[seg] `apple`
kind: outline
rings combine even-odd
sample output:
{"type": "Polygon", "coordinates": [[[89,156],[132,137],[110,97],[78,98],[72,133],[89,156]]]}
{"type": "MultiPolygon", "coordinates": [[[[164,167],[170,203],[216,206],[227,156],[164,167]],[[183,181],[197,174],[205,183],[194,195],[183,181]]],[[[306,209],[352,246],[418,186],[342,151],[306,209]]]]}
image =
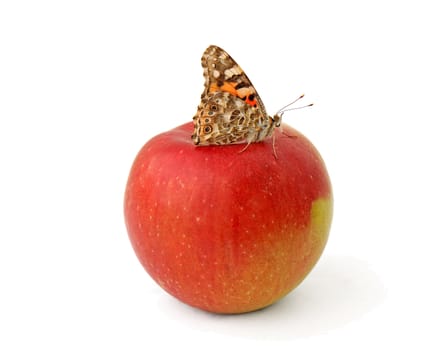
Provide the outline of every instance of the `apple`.
{"type": "Polygon", "coordinates": [[[128,179],[124,201],[124,211],[127,230],[133,248],[141,264],[154,280],[166,291],[188,305],[216,313],[243,313],[263,308],[279,300],[300,284],[318,260],[326,244],[331,223],[333,202],[331,184],[325,165],[319,153],[307,138],[287,125],[275,130],[274,139],[269,138],[262,142],[250,144],[242,153],[245,144],[217,146],[195,146],[191,139],[194,124],[188,123],[156,136],[146,143],[135,159],[128,179]]]}

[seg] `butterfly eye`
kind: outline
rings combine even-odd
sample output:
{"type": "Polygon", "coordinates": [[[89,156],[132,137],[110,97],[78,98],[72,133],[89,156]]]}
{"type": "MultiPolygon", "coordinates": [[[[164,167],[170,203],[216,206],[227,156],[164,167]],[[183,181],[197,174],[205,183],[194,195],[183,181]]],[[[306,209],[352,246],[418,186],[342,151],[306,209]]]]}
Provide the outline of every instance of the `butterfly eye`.
{"type": "Polygon", "coordinates": [[[204,130],[204,133],[208,134],[212,132],[212,127],[210,126],[205,126],[203,130],[204,130]]]}

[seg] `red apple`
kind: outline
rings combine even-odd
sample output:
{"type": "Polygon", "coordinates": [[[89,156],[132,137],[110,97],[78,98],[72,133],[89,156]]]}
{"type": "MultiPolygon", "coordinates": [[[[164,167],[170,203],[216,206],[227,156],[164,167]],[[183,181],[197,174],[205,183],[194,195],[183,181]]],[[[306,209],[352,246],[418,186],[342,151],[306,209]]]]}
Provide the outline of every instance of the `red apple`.
{"type": "Polygon", "coordinates": [[[170,294],[189,305],[217,313],[241,313],[256,310],[270,305],[290,292],[306,277],[320,257],[327,241],[332,215],[332,193],[330,181],[323,160],[315,148],[303,135],[286,125],[275,131],[275,156],[271,138],[259,143],[253,143],[243,152],[244,145],[206,146],[195,146],[191,139],[194,124],[188,123],[153,138],[145,144],[134,161],[127,184],[125,196],[125,216],[127,229],[133,248],[141,263],[153,279],[170,294]]]}

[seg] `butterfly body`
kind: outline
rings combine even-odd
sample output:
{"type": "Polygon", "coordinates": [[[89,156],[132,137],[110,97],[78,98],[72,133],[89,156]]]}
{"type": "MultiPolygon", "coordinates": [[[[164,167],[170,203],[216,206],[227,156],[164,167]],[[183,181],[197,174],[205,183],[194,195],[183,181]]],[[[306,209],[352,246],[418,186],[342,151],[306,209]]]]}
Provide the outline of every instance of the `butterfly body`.
{"type": "Polygon", "coordinates": [[[275,128],[280,126],[281,116],[277,114],[273,117],[267,114],[263,103],[252,84],[238,64],[223,50],[216,46],[208,46],[202,57],[202,65],[204,69],[205,86],[197,112],[193,118],[194,126],[193,140],[196,145],[219,145],[245,143],[259,142],[272,135],[275,128]]]}

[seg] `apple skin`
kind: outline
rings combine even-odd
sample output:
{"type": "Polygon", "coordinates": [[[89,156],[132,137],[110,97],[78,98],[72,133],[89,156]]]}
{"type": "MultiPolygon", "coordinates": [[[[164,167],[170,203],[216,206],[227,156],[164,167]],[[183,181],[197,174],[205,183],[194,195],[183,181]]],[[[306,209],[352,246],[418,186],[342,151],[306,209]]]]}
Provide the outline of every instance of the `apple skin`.
{"type": "Polygon", "coordinates": [[[188,305],[216,313],[242,313],[264,308],[285,296],[303,280],[318,260],[326,244],[331,223],[333,202],[331,184],[324,162],[316,149],[303,135],[286,125],[275,131],[276,158],[274,154],[271,137],[260,143],[252,143],[243,153],[244,144],[219,146],[195,146],[191,139],[194,124],[188,123],[153,138],[145,144],[135,159],[127,183],[124,202],[125,221],[131,244],[142,266],[163,289],[188,305]]]}

